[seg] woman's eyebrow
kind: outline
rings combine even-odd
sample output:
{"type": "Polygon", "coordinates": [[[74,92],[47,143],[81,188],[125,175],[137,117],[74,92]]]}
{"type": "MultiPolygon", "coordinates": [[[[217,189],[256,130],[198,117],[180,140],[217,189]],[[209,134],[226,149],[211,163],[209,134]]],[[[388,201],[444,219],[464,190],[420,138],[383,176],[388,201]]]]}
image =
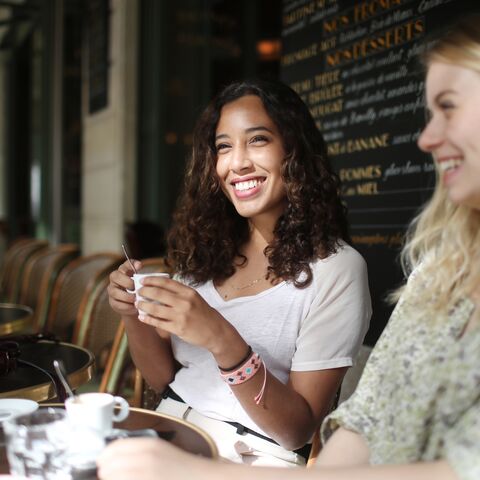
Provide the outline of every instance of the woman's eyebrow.
{"type": "Polygon", "coordinates": [[[445,89],[447,90],[443,90],[436,94],[436,95],[434,98],[434,102],[437,103],[441,100],[441,97],[447,94],[455,94],[456,92],[455,90],[451,89],[445,89]]]}
{"type": "Polygon", "coordinates": [[[225,138],[229,138],[229,135],[227,134],[218,134],[217,136],[216,134],[215,140],[217,140],[225,138]]]}
{"type": "MultiPolygon", "coordinates": [[[[271,133],[273,133],[273,131],[267,127],[265,126],[253,126],[255,127],[250,127],[244,130],[245,133],[251,133],[257,131],[265,131],[271,133]]],[[[216,134],[215,140],[218,140],[231,137],[227,134],[225,133],[221,133],[217,135],[216,134]]]]}
{"type": "Polygon", "coordinates": [[[246,129],[245,132],[247,133],[251,133],[255,131],[266,131],[270,133],[273,133],[272,130],[267,127],[263,126],[254,126],[256,127],[251,127],[246,129]]]}

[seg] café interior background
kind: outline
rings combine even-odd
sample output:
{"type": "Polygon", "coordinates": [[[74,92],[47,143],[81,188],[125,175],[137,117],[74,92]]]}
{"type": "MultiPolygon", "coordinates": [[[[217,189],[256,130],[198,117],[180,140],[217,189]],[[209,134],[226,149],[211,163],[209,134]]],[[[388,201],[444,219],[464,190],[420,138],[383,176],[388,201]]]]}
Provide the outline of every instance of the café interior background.
{"type": "MultiPolygon", "coordinates": [[[[330,140],[334,156],[342,150],[342,128],[325,129],[336,121],[325,121],[342,99],[329,100],[328,95],[348,98],[342,73],[379,60],[376,52],[367,52],[364,58],[355,59],[357,45],[371,47],[393,39],[398,42],[388,54],[404,50],[440,20],[477,4],[466,0],[282,0],[0,0],[0,255],[9,241],[21,236],[34,236],[55,243],[77,243],[84,255],[104,251],[120,251],[127,223],[142,220],[168,227],[192,141],[192,128],[199,113],[216,91],[231,80],[259,76],[283,79],[303,95],[330,140]]],[[[386,291],[402,278],[394,263],[402,238],[396,231],[383,253],[379,244],[353,243],[367,259],[375,311],[367,343],[374,344],[391,310],[383,301],[386,291]]],[[[348,207],[360,205],[370,220],[382,206],[382,182],[349,183],[348,207]],[[371,199],[376,202],[375,209],[361,203],[371,199]]],[[[419,177],[423,183],[414,186],[419,193],[411,205],[394,206],[403,212],[400,233],[421,202],[428,198],[432,187],[431,170],[419,177]]],[[[371,164],[364,167],[361,175],[381,176],[388,154],[378,148],[379,161],[371,162],[373,150],[357,153],[371,164]]],[[[387,147],[388,131],[381,136],[374,133],[363,138],[378,147],[387,147]]],[[[354,226],[356,239],[385,237],[358,232],[359,227],[372,228],[360,219],[354,226]]],[[[419,155],[412,140],[401,156],[419,155]]],[[[334,158],[334,168],[340,171],[344,156],[334,158]]],[[[347,182],[358,172],[350,168],[344,171],[347,182]]],[[[429,166],[426,157],[416,157],[415,164],[429,166]]],[[[410,129],[415,121],[408,113],[405,117],[410,129]]],[[[414,83],[419,100],[420,81],[414,83]]],[[[346,163],[357,157],[344,155],[346,163]]],[[[420,108],[415,118],[423,120],[420,108]]]]}

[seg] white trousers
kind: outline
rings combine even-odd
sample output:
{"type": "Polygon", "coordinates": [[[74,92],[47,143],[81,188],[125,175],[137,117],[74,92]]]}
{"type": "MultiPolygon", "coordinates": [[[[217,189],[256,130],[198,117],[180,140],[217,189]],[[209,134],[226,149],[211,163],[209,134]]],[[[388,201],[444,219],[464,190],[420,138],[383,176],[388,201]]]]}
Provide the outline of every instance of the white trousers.
{"type": "Polygon", "coordinates": [[[211,436],[217,446],[220,457],[236,463],[241,463],[258,466],[272,466],[287,467],[304,466],[306,462],[304,457],[294,452],[285,449],[278,445],[254,435],[248,433],[238,434],[235,427],[225,422],[207,417],[194,410],[186,404],[169,398],[162,400],[156,410],[160,412],[183,419],[199,427],[211,436]]]}

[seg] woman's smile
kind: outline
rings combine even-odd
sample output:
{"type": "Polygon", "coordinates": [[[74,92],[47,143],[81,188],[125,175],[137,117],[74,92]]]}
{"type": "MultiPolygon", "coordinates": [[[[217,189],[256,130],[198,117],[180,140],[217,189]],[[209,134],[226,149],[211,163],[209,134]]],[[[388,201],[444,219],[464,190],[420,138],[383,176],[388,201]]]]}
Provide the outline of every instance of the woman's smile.
{"type": "Polygon", "coordinates": [[[254,196],[260,192],[266,180],[266,177],[247,177],[249,178],[241,179],[243,178],[233,180],[230,182],[234,189],[234,192],[238,199],[243,199],[250,198],[254,196]]]}
{"type": "Polygon", "coordinates": [[[419,147],[424,151],[432,154],[441,177],[442,184],[448,190],[449,196],[453,203],[460,204],[480,209],[480,188],[478,180],[480,176],[480,137],[478,133],[478,127],[480,120],[480,113],[477,106],[480,101],[480,76],[477,72],[455,65],[438,62],[432,62],[427,75],[426,86],[427,105],[431,115],[430,119],[418,141],[419,147]]]}

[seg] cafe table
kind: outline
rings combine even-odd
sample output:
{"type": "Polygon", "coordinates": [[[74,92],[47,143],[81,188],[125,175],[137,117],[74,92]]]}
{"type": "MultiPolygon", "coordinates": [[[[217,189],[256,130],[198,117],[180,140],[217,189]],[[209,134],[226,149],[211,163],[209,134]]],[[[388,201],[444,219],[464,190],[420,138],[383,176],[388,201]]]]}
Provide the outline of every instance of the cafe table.
{"type": "MultiPolygon", "coordinates": [[[[128,430],[152,429],[156,431],[158,436],[178,447],[190,453],[195,454],[214,459],[218,458],[218,452],[215,444],[209,435],[195,425],[178,418],[154,411],[138,408],[130,408],[130,413],[126,420],[114,424],[114,428],[128,430]]],[[[0,474],[8,473],[8,462],[6,456],[4,441],[0,443],[0,474]]],[[[63,404],[42,404],[40,408],[52,407],[63,408],[63,404]]]]}
{"type": "Polygon", "coordinates": [[[55,376],[53,365],[55,359],[63,361],[69,382],[74,390],[87,382],[92,378],[94,366],[94,357],[91,352],[81,347],[69,343],[45,340],[30,342],[19,342],[19,360],[17,368],[0,378],[0,398],[20,398],[33,400],[39,402],[50,400],[56,398],[56,389],[51,376],[55,376]]]}
{"type": "Polygon", "coordinates": [[[13,334],[24,333],[31,331],[33,320],[33,311],[30,307],[23,305],[11,303],[0,303],[0,337],[13,334]]]}

